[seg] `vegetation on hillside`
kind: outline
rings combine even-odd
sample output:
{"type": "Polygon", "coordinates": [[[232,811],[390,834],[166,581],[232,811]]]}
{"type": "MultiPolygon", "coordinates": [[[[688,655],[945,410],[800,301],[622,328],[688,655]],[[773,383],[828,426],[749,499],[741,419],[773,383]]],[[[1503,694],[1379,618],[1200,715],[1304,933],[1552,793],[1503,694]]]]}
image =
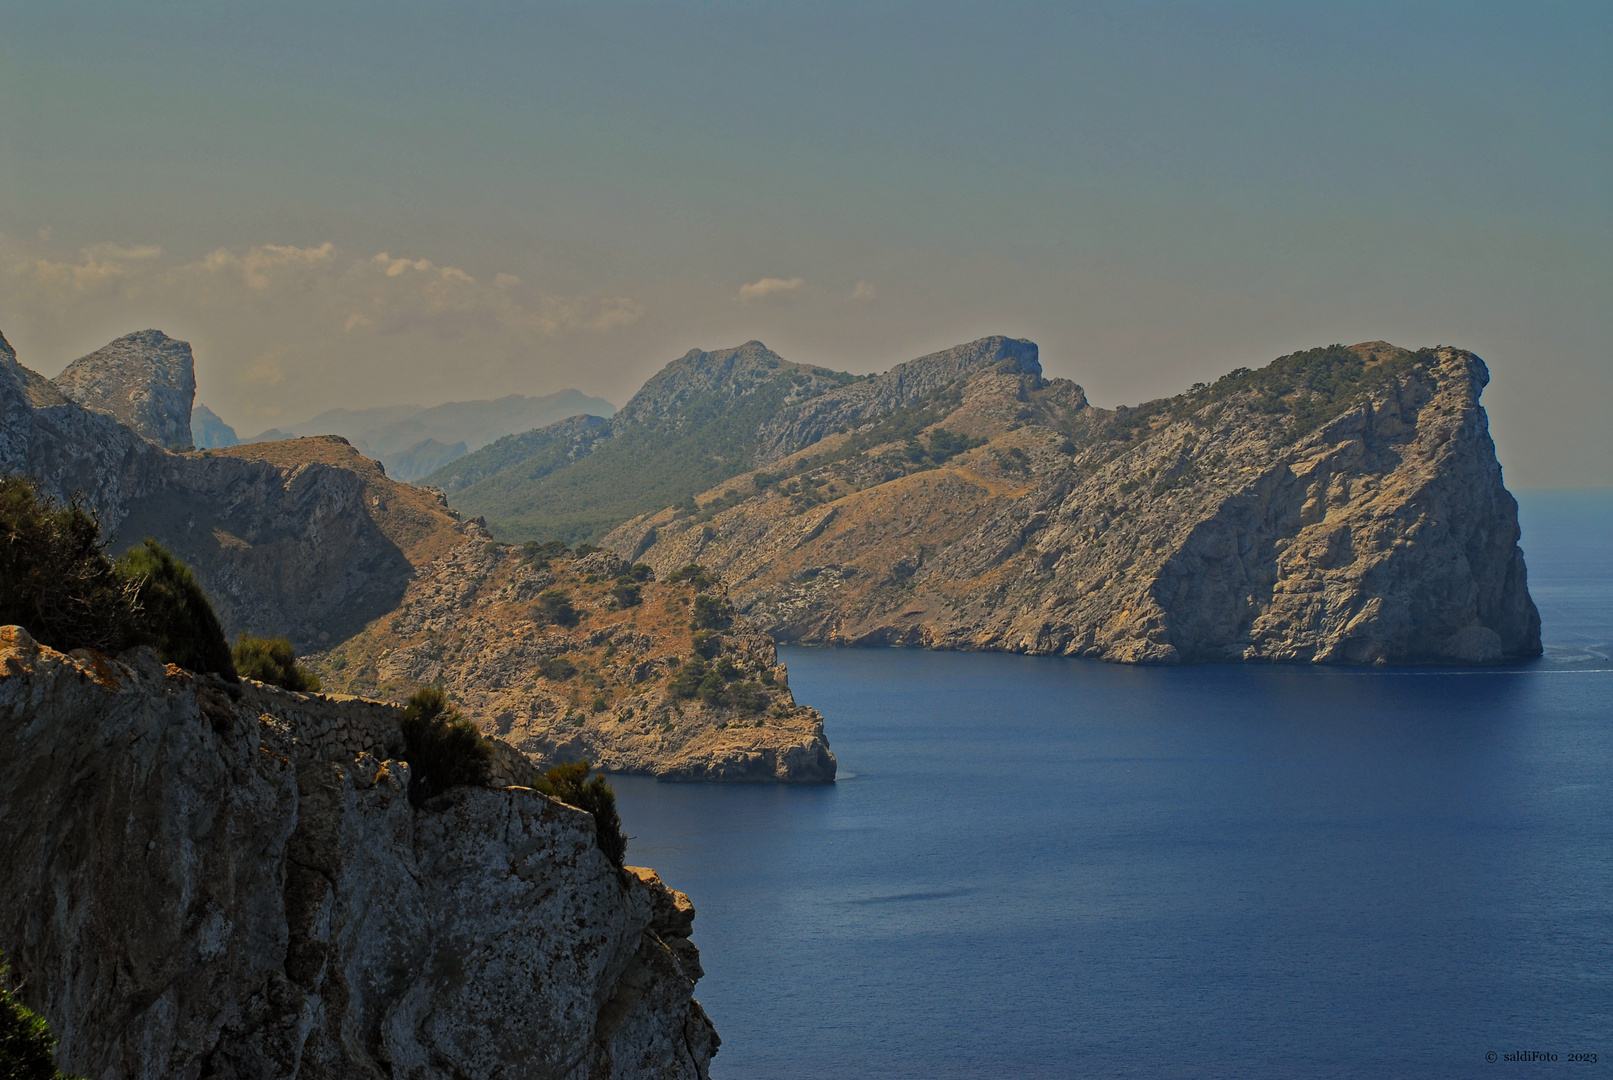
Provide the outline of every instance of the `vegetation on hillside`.
{"type": "Polygon", "coordinates": [[[108,557],[97,519],[75,500],[63,506],[38,497],[32,485],[22,478],[0,478],[0,623],[22,625],[38,642],[60,650],[91,648],[114,654],[139,644],[151,645],[162,659],[197,672],[215,672],[234,680],[235,670],[229,646],[212,606],[189,569],[169,551],[149,538],[114,562],[108,557]]]}
{"type": "Polygon", "coordinates": [[[638,515],[672,505],[750,469],[759,427],[790,400],[799,400],[854,381],[853,375],[780,362],[773,368],[747,368],[728,386],[684,396],[661,412],[636,399],[624,409],[613,437],[581,442],[564,424],[503,439],[427,477],[425,482],[447,489],[452,505],[463,514],[484,516],[500,539],[555,538],[568,544],[598,539],[615,526],[638,515]]]}
{"type": "Polygon", "coordinates": [[[249,678],[297,692],[314,692],[321,689],[321,683],[317,675],[298,664],[294,649],[290,641],[285,637],[271,638],[253,636],[243,632],[234,647],[233,658],[237,673],[242,677],[249,678]]]}
{"type": "Polygon", "coordinates": [[[536,790],[591,814],[595,822],[597,847],[618,869],[624,865],[628,839],[622,830],[613,790],[602,775],[589,776],[592,768],[588,760],[562,764],[550,769],[536,786],[536,790]]]}
{"type": "Polygon", "coordinates": [[[77,1080],[55,1069],[53,1054],[57,1040],[50,1032],[45,1021],[21,1003],[15,991],[6,986],[10,966],[0,963],[0,1080],[77,1080]]]}
{"type": "Polygon", "coordinates": [[[416,807],[455,786],[478,786],[486,784],[493,748],[472,722],[450,703],[441,689],[424,686],[410,697],[400,726],[406,742],[405,758],[412,768],[408,797],[416,807]]]}
{"type": "Polygon", "coordinates": [[[1255,396],[1260,410],[1282,418],[1283,441],[1293,442],[1346,412],[1372,390],[1406,374],[1433,358],[1433,349],[1405,353],[1397,350],[1372,362],[1354,349],[1339,344],[1286,355],[1259,369],[1238,368],[1209,385],[1199,384],[1182,395],[1154,400],[1132,408],[1121,407],[1102,433],[1105,438],[1126,443],[1145,437],[1163,423],[1178,420],[1239,395],[1255,396]]]}

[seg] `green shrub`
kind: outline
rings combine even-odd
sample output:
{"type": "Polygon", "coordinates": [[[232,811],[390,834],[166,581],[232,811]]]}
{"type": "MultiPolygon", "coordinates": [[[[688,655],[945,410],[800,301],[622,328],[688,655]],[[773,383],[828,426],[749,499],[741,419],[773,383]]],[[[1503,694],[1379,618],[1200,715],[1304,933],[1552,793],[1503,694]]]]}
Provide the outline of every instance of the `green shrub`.
{"type": "Polygon", "coordinates": [[[541,620],[568,627],[576,625],[579,620],[578,613],[564,590],[557,588],[553,588],[544,591],[539,597],[537,604],[537,615],[541,620]]]}
{"type": "Polygon", "coordinates": [[[595,822],[597,846],[616,867],[624,866],[628,838],[622,830],[614,793],[602,775],[589,776],[591,765],[587,760],[555,766],[536,784],[536,790],[591,814],[595,822]]]}
{"type": "Polygon", "coordinates": [[[611,595],[622,609],[637,606],[642,602],[640,585],[628,576],[622,576],[615,581],[610,591],[611,595]]]}
{"type": "Polygon", "coordinates": [[[697,655],[679,667],[678,671],[669,681],[669,692],[676,698],[693,698],[698,694],[702,683],[707,674],[707,665],[704,659],[697,655]]]}
{"type": "Polygon", "coordinates": [[[401,727],[406,742],[405,757],[411,767],[409,799],[417,808],[429,799],[455,786],[479,786],[487,783],[492,747],[473,723],[465,718],[440,689],[425,686],[409,698],[401,727]]]}
{"type": "Polygon", "coordinates": [[[290,641],[284,637],[270,638],[253,636],[243,632],[239,637],[233,651],[233,659],[237,673],[242,676],[297,692],[314,692],[321,689],[321,683],[317,676],[306,668],[297,664],[294,649],[290,641]]]}
{"type": "Polygon", "coordinates": [[[88,647],[115,654],[139,642],[139,632],[132,587],[106,556],[97,520],[75,500],[63,508],[37,497],[33,486],[25,479],[0,476],[0,625],[20,624],[40,643],[62,651],[88,647]]]}
{"type": "Polygon", "coordinates": [[[24,1006],[13,991],[4,986],[10,967],[0,963],[0,1077],[4,1080],[75,1080],[56,1070],[53,1059],[53,1053],[56,1042],[43,1019],[24,1006]]]}
{"type": "Polygon", "coordinates": [[[640,562],[633,565],[627,574],[633,581],[641,583],[654,580],[654,572],[652,567],[648,564],[640,562]]]}
{"type": "Polygon", "coordinates": [[[727,610],[727,605],[718,598],[705,594],[699,594],[694,599],[691,615],[691,628],[696,630],[705,629],[726,629],[731,623],[727,610]]]}
{"type": "Polygon", "coordinates": [[[665,579],[670,583],[687,583],[697,589],[708,587],[716,582],[716,578],[700,564],[689,564],[673,572],[665,579]]]}
{"type": "Polygon", "coordinates": [[[722,646],[722,638],[720,634],[711,630],[701,630],[694,633],[692,640],[694,653],[706,659],[713,659],[720,653],[722,646]]]}
{"type": "Polygon", "coordinates": [[[744,681],[730,684],[721,691],[718,698],[720,703],[737,709],[743,712],[757,712],[766,705],[768,697],[759,684],[753,681],[744,681]]]}
{"type": "Polygon", "coordinates": [[[216,672],[232,680],[236,678],[231,649],[206,594],[186,565],[153,539],[147,538],[142,545],[131,549],[116,562],[117,570],[132,584],[142,642],[152,645],[165,661],[196,672],[216,672]]]}
{"type": "Polygon", "coordinates": [[[544,541],[546,542],[528,541],[520,547],[521,557],[531,564],[540,567],[547,567],[551,561],[571,554],[571,549],[563,542],[556,540],[544,541]]]}
{"type": "Polygon", "coordinates": [[[575,664],[566,657],[561,656],[552,658],[546,658],[540,661],[537,666],[538,673],[544,678],[556,681],[564,681],[575,675],[578,669],[575,664]]]}
{"type": "Polygon", "coordinates": [[[985,444],[985,440],[953,432],[943,428],[934,428],[929,435],[929,455],[935,462],[940,463],[969,450],[985,444]]]}

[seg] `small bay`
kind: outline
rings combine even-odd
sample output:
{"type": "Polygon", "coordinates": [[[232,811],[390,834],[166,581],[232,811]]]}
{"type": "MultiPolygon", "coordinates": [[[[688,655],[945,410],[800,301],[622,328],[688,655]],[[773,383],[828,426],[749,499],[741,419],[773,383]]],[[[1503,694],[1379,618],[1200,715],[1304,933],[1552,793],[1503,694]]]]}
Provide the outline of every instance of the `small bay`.
{"type": "Polygon", "coordinates": [[[824,712],[842,780],[824,787],[677,785],[615,777],[634,862],[655,867],[698,906],[695,938],[708,973],[697,990],[724,1039],[713,1077],[1424,1076],[1513,1075],[1526,1067],[1484,1061],[1487,1051],[1613,1052],[1613,602],[1613,499],[1604,493],[1523,496],[1524,544],[1548,653],[1541,661],[1498,669],[1361,670],[1257,665],[1138,668],[1059,658],[889,650],[781,649],[798,699],[824,712]]]}

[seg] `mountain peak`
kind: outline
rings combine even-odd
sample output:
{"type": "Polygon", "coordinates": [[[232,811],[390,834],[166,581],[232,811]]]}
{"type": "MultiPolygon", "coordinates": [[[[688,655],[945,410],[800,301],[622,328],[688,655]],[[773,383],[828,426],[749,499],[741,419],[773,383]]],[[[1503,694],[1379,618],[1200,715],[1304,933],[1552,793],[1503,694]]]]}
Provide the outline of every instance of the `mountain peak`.
{"type": "Polygon", "coordinates": [[[65,396],[83,406],[110,414],[143,437],[164,446],[188,446],[192,444],[191,419],[195,390],[194,361],[190,344],[171,338],[159,330],[151,329],[122,336],[103,348],[73,361],[52,382],[65,396]]]}

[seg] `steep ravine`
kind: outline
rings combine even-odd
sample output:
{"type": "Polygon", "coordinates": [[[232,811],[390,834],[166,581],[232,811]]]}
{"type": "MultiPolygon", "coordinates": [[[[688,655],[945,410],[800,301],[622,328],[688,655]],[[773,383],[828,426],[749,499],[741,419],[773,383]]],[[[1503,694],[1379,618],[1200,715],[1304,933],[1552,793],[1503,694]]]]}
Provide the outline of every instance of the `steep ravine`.
{"type": "Polygon", "coordinates": [[[646,870],[619,871],[597,850],[592,817],[525,788],[532,767],[506,746],[499,751],[494,787],[456,788],[414,809],[395,706],[196,678],[140,649],[115,660],[89,651],[66,655],[37,645],[18,627],[0,628],[0,788],[6,840],[0,847],[0,944],[24,981],[21,995],[59,1035],[59,1067],[99,1080],[220,1077],[583,1080],[704,1077],[719,1040],[691,992],[700,972],[689,902],[646,870]]]}

